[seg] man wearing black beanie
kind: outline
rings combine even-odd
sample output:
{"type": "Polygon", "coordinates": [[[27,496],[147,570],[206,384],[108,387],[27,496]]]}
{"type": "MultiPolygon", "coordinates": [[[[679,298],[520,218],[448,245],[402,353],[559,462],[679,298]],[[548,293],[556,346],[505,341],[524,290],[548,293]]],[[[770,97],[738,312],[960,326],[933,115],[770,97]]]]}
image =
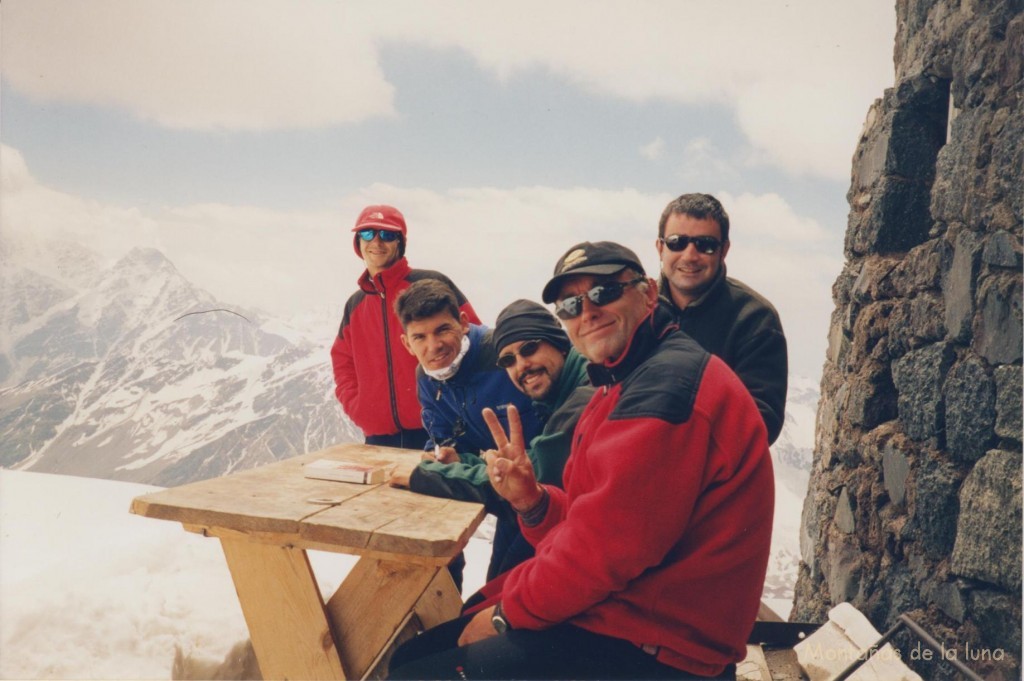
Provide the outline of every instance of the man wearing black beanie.
{"type": "MultiPolygon", "coordinates": [[[[544,425],[542,432],[531,440],[528,452],[539,480],[561,487],[563,469],[569,454],[573,432],[579,416],[593,394],[586,372],[586,361],[572,346],[560,323],[546,308],[532,301],[521,299],[510,304],[498,314],[493,334],[494,344],[498,352],[497,365],[507,371],[510,380],[533,401],[533,408],[544,425]]],[[[411,474],[409,484],[411,490],[429,495],[483,503],[497,519],[492,557],[487,576],[488,581],[533,555],[533,548],[522,538],[516,515],[507,504],[491,487],[483,460],[474,454],[459,453],[460,461],[455,463],[422,462],[411,474]]]]}

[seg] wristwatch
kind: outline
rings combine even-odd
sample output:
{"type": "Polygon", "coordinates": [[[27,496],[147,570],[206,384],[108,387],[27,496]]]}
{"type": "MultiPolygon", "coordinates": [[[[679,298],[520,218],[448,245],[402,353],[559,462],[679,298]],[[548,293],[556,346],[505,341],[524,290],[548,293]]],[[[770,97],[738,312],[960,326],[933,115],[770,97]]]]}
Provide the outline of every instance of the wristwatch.
{"type": "Polygon", "coordinates": [[[495,607],[491,617],[491,621],[492,625],[498,634],[504,634],[512,628],[505,618],[500,602],[495,607]]]}

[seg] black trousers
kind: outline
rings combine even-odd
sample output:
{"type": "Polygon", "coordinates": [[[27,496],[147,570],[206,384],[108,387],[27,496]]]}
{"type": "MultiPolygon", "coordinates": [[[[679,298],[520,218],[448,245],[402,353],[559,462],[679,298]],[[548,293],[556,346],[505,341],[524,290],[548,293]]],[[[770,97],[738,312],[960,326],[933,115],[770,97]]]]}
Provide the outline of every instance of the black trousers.
{"type": "MultiPolygon", "coordinates": [[[[457,647],[457,641],[471,616],[465,616],[438,626],[407,642],[396,650],[390,661],[389,679],[451,679],[463,681],[474,679],[707,679],[695,676],[661,663],[638,647],[624,640],[593,633],[568,624],[563,624],[541,631],[515,630],[463,647],[457,647]]],[[[735,679],[735,667],[731,664],[724,673],[714,679],[735,679]]]]}
{"type": "Polygon", "coordinates": [[[384,435],[379,435],[365,436],[365,443],[372,445],[419,450],[423,449],[430,435],[423,429],[416,429],[412,430],[404,429],[396,433],[384,435]]]}

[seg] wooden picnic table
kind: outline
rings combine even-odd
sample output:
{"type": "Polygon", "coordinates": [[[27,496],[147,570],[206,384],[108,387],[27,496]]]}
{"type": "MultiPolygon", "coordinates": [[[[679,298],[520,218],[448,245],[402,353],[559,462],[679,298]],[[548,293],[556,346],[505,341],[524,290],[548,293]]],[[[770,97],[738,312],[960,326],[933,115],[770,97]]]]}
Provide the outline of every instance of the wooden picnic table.
{"type": "Polygon", "coordinates": [[[378,667],[398,637],[413,626],[427,628],[456,617],[461,609],[461,599],[445,566],[460,553],[483,518],[484,506],[421,495],[383,485],[365,485],[304,478],[301,464],[315,459],[384,460],[408,464],[419,460],[421,452],[354,444],[345,444],[249,470],[139,496],[132,501],[131,512],[143,516],[180,522],[187,530],[220,539],[264,679],[331,679],[364,678],[378,667]],[[306,554],[309,549],[355,554],[361,557],[335,593],[324,602],[306,554]]]}

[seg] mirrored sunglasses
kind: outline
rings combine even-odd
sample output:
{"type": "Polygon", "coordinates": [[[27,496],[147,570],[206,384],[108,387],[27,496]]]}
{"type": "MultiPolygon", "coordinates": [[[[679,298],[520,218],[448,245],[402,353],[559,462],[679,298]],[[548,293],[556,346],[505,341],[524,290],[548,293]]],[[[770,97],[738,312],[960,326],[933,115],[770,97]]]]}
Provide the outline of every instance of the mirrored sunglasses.
{"type": "Polygon", "coordinates": [[[504,369],[509,368],[515,364],[517,355],[526,358],[532,356],[539,348],[541,340],[530,340],[522,343],[517,351],[505,353],[499,356],[496,362],[497,366],[504,369]]]}
{"type": "Polygon", "coordinates": [[[670,236],[658,239],[670,250],[674,252],[679,252],[683,251],[688,247],[690,243],[694,244],[698,253],[706,255],[714,254],[721,246],[721,241],[713,237],[707,236],[701,236],[691,237],[683,235],[670,235],[670,236]]]}
{"type": "Polygon", "coordinates": [[[358,232],[358,237],[364,241],[369,242],[373,240],[375,236],[379,237],[380,241],[388,243],[398,240],[401,238],[400,232],[381,229],[363,229],[358,232]]]}
{"type": "Polygon", "coordinates": [[[564,320],[573,319],[581,314],[583,310],[583,299],[585,295],[595,306],[604,306],[621,298],[626,288],[637,284],[646,281],[645,277],[641,276],[627,282],[612,282],[594,286],[583,294],[578,295],[563,299],[555,303],[555,315],[564,320]]]}

